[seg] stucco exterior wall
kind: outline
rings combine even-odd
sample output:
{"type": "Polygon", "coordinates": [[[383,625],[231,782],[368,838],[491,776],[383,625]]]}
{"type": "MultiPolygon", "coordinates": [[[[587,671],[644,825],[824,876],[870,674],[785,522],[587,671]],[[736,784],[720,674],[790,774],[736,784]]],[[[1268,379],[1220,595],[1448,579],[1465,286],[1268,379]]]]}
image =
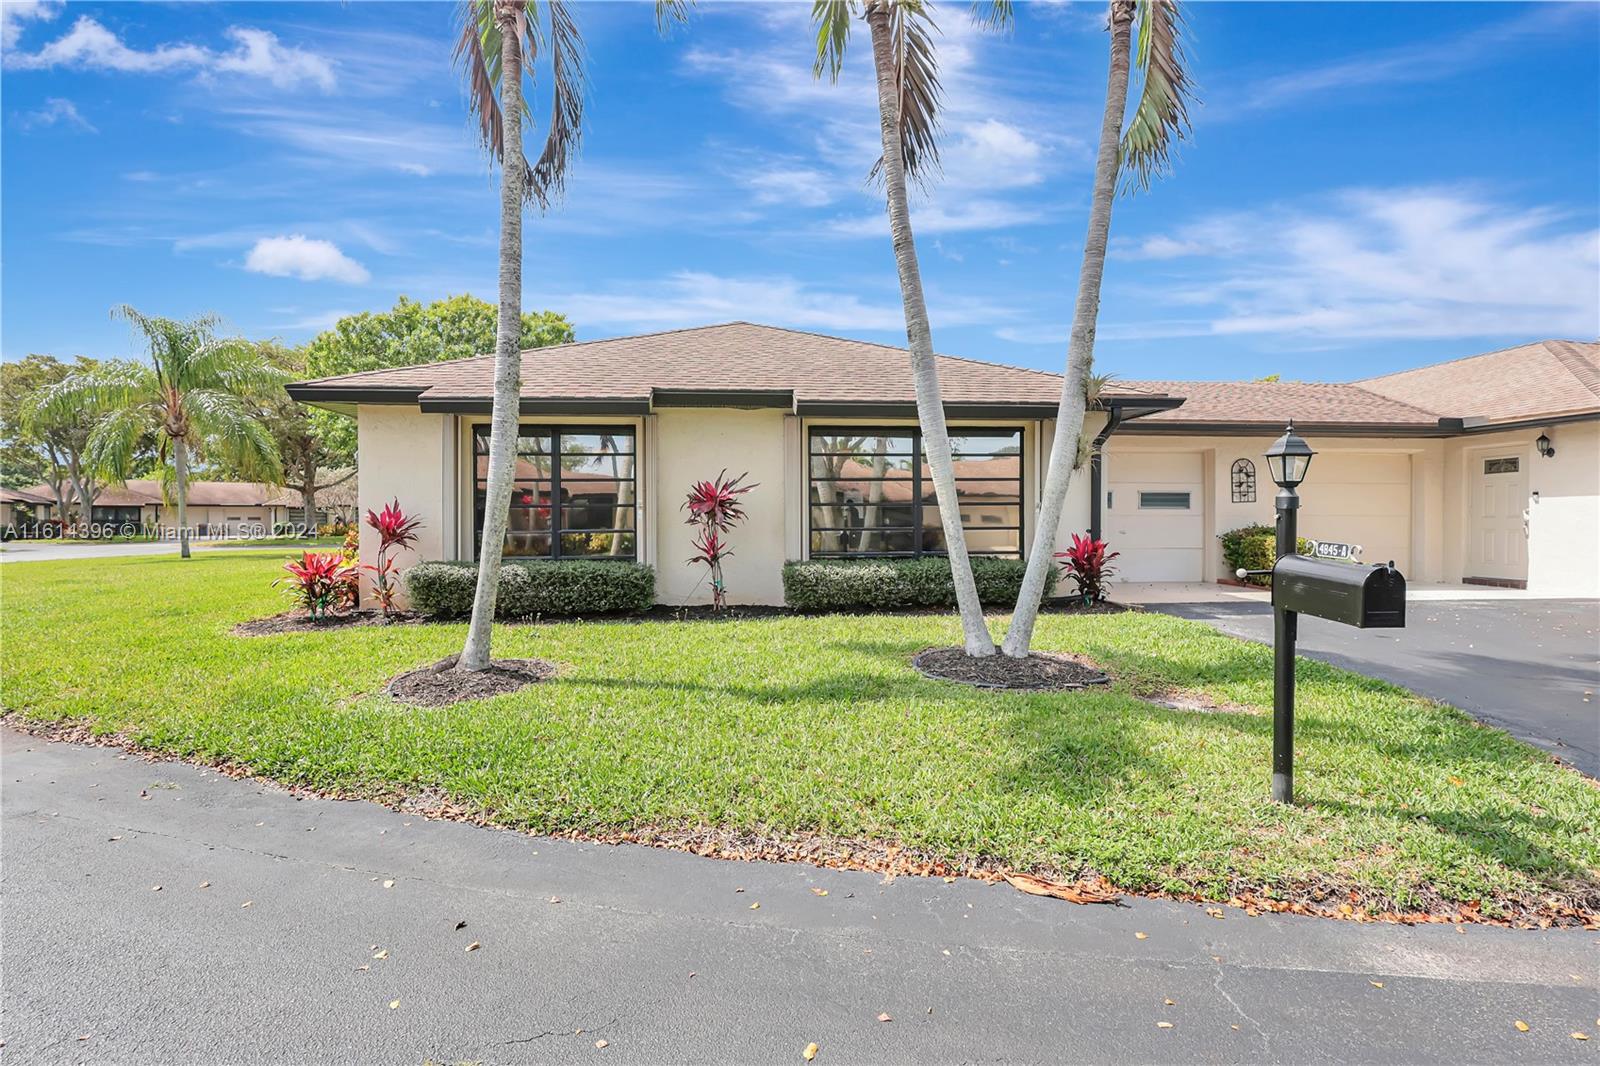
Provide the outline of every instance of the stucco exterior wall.
{"type": "MultiPolygon", "coordinates": [[[[398,499],[403,509],[422,518],[415,548],[394,555],[401,570],[423,561],[461,558],[456,529],[457,488],[466,468],[457,469],[456,416],[423,413],[413,408],[382,405],[362,405],[358,408],[359,510],[361,514],[398,499]]],[[[359,555],[363,563],[375,562],[378,549],[377,533],[362,523],[359,555]]],[[[370,575],[362,574],[363,598],[370,594],[370,575]]]]}
{"type": "Polygon", "coordinates": [[[1541,431],[1540,427],[1452,438],[1445,443],[1442,484],[1446,518],[1442,532],[1448,581],[1474,576],[1466,547],[1473,530],[1473,483],[1486,456],[1518,456],[1526,473],[1527,555],[1526,581],[1529,591],[1553,597],[1600,597],[1600,422],[1590,421],[1552,426],[1544,430],[1554,443],[1555,455],[1540,457],[1534,443],[1541,431]]]}

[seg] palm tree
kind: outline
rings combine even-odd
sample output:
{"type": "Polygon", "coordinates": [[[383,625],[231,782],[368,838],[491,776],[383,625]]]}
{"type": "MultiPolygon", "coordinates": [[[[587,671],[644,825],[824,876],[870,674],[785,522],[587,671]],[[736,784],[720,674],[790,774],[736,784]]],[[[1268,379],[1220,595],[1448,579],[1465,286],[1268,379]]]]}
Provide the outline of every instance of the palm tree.
{"type": "Polygon", "coordinates": [[[557,0],[466,0],[461,9],[461,33],[454,56],[466,79],[471,110],[479,118],[481,139],[501,168],[501,219],[499,269],[499,307],[486,506],[474,602],[468,634],[457,668],[472,671],[488,669],[491,661],[491,635],[516,461],[520,400],[522,213],[524,200],[535,200],[543,210],[561,190],[580,141],[583,105],[582,39],[566,2],[557,0]],[[548,54],[553,103],[542,153],[531,167],[522,152],[522,124],[528,117],[523,97],[524,57],[538,57],[541,48],[548,54]]]}
{"type": "MultiPolygon", "coordinates": [[[[949,439],[909,211],[906,177],[921,178],[938,165],[937,128],[941,92],[932,37],[936,31],[930,3],[920,0],[816,0],[812,14],[818,30],[815,72],[839,78],[852,19],[864,17],[870,33],[879,105],[882,154],[872,172],[883,180],[902,298],[918,414],[926,458],[934,485],[968,656],[991,656],[995,651],[973,577],[960,517],[949,439]]],[[[990,29],[1010,25],[1011,4],[993,2],[974,6],[974,18],[990,29]]]]}
{"type": "Polygon", "coordinates": [[[121,484],[132,474],[141,437],[153,433],[157,438],[164,495],[176,505],[181,557],[190,558],[187,516],[188,469],[192,457],[209,454],[226,461],[249,477],[277,484],[281,479],[281,463],[270,433],[254,413],[253,401],[280,391],[284,379],[248,341],[215,337],[216,317],[204,316],[188,321],[146,315],[125,304],[112,313],[129,321],[147,343],[149,364],[115,359],[70,376],[47,390],[38,403],[43,413],[57,418],[74,411],[91,411],[99,416],[85,444],[85,466],[112,483],[121,484]]]}
{"type": "Polygon", "coordinates": [[[1113,0],[1110,6],[1110,66],[1089,219],[1054,437],[1029,562],[1002,651],[1012,657],[1027,657],[1048,571],[1053,564],[1055,534],[1079,450],[1092,366],[1097,316],[1112,210],[1120,170],[1126,190],[1145,190],[1155,176],[1169,169],[1176,142],[1187,137],[1190,87],[1181,40],[1182,17],[1177,0],[1113,0]],[[1132,63],[1136,61],[1144,78],[1140,99],[1124,135],[1123,126],[1132,63]],[[1132,30],[1138,24],[1136,48],[1132,30]]]}

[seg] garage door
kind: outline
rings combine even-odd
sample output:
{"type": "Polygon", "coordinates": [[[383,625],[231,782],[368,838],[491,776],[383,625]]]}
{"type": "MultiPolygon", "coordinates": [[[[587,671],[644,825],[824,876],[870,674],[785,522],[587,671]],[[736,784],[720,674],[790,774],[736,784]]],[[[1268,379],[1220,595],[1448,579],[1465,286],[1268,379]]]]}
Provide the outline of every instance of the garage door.
{"type": "Polygon", "coordinates": [[[1403,573],[1410,573],[1411,511],[1411,461],[1407,454],[1321,452],[1314,458],[1300,492],[1302,503],[1299,530],[1302,537],[1363,545],[1363,561],[1371,563],[1393,561],[1403,573]]]}
{"type": "Polygon", "coordinates": [[[1125,581],[1158,582],[1201,581],[1203,576],[1204,530],[1204,499],[1202,491],[1202,457],[1200,453],[1127,452],[1106,454],[1108,500],[1103,515],[1103,530],[1112,550],[1120,551],[1118,579],[1125,581]]]}

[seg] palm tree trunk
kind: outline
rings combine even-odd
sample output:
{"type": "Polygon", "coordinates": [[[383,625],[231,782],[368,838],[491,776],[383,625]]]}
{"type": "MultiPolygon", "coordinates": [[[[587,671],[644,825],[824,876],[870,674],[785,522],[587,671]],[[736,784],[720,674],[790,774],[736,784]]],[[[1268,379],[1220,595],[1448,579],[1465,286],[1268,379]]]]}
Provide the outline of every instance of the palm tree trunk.
{"type": "Polygon", "coordinates": [[[1130,75],[1130,46],[1134,4],[1125,0],[1112,0],[1110,24],[1111,44],[1108,86],[1096,164],[1090,214],[1067,357],[1067,364],[1044,489],[1027,569],[1002,651],[1012,657],[1027,657],[1054,549],[1056,536],[1079,445],[1086,409],[1085,384],[1093,357],[1099,299],[1118,172],[1120,139],[1130,75]]]}
{"type": "MultiPolygon", "coordinates": [[[[522,58],[516,24],[513,18],[500,18],[502,39],[501,60],[502,162],[499,297],[495,379],[484,524],[478,559],[477,582],[469,630],[458,668],[473,671],[487,669],[491,660],[491,637],[516,459],[520,401],[520,371],[523,160],[521,142],[522,106],[522,58]]],[[[497,19],[506,7],[497,3],[497,19]]]]}
{"type": "MultiPolygon", "coordinates": [[[[961,524],[945,416],[941,400],[931,335],[909,215],[900,133],[898,90],[888,8],[884,0],[871,0],[866,15],[871,34],[878,92],[883,150],[883,167],[892,237],[904,307],[909,350],[924,448],[935,488],[964,636],[965,651],[972,656],[993,656],[995,646],[984,619],[970,565],[961,524]]],[[[919,539],[924,531],[919,528],[912,533],[919,539]]]]}
{"type": "Polygon", "coordinates": [[[175,496],[181,558],[187,559],[191,557],[186,510],[188,479],[186,439],[180,436],[174,438],[175,496]]]}

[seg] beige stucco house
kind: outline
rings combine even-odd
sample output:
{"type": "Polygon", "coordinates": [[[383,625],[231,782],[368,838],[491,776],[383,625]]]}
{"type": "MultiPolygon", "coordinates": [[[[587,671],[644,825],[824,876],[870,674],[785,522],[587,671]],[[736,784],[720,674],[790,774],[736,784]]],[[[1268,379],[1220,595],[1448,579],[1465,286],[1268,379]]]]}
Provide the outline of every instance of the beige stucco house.
{"type": "MultiPolygon", "coordinates": [[[[1122,555],[1123,580],[1213,581],[1225,576],[1216,533],[1271,517],[1274,492],[1260,455],[1290,417],[1319,452],[1303,489],[1302,534],[1363,545],[1366,560],[1393,560],[1414,581],[1500,581],[1559,596],[1600,596],[1600,378],[1596,344],[1550,341],[1350,384],[1122,381],[1106,389],[1089,421],[1103,457],[1074,479],[1062,527],[1043,533],[1063,545],[1075,531],[1100,531],[1122,555]]],[[[902,349],[743,322],[536,349],[522,354],[522,438],[507,557],[636,559],[656,566],[660,601],[681,604],[708,598],[680,506],[691,483],[727,469],[760,484],[746,499],[750,519],[735,531],[726,579],[734,602],[781,603],[780,567],[789,559],[922,554],[940,551],[942,535],[929,481],[922,468],[908,355],[902,349]]],[[[358,418],[362,510],[396,499],[426,522],[411,561],[473,558],[485,485],[494,360],[488,356],[297,383],[289,388],[296,399],[358,418]]],[[[1041,533],[1033,523],[1062,379],[1054,374],[941,355],[938,368],[956,455],[961,512],[973,551],[1017,556],[1041,533]]]]}
{"type": "MultiPolygon", "coordinates": [[[[186,521],[203,536],[242,536],[270,534],[273,529],[299,520],[301,501],[298,493],[264,483],[196,481],[189,483],[186,505],[186,521]]],[[[165,503],[160,482],[150,479],[130,479],[122,485],[105,487],[95,496],[87,522],[96,525],[133,529],[176,525],[176,507],[165,503]]],[[[28,490],[32,494],[48,493],[48,487],[41,486],[28,490]]]]}
{"type": "Polygon", "coordinates": [[[47,521],[51,516],[55,503],[51,495],[33,490],[23,490],[0,487],[0,530],[37,521],[47,521]]]}

